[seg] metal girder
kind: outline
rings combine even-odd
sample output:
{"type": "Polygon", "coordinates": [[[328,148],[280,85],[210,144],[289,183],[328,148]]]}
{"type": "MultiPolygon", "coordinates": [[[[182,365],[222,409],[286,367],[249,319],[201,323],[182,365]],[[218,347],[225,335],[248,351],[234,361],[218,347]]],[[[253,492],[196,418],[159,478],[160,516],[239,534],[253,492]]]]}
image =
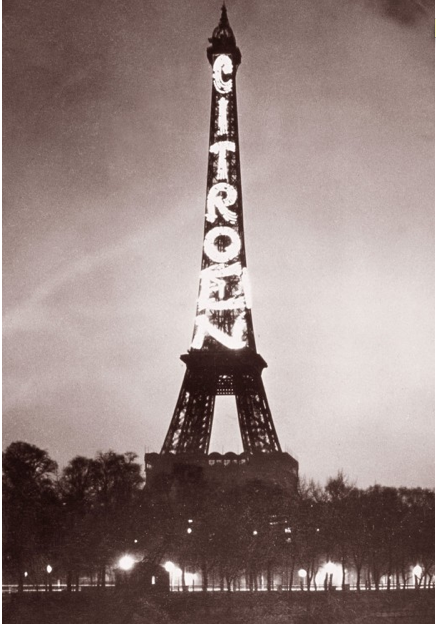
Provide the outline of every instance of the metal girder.
{"type": "Polygon", "coordinates": [[[261,377],[259,373],[248,372],[238,375],[235,385],[236,400],[240,429],[243,443],[244,451],[250,453],[259,451],[264,452],[268,452],[281,451],[279,442],[267,400],[265,391],[261,377]]]}
{"type": "Polygon", "coordinates": [[[207,453],[209,447],[215,400],[215,393],[211,381],[204,374],[199,377],[188,368],[182,386],[170,426],[162,448],[162,453],[187,453],[194,452],[207,453]]]}
{"type": "Polygon", "coordinates": [[[188,366],[170,426],[162,450],[162,454],[207,453],[209,448],[212,426],[215,401],[215,396],[224,394],[235,395],[240,429],[244,451],[248,453],[261,452],[273,452],[281,450],[261,377],[261,370],[266,364],[260,355],[248,351],[239,354],[227,353],[219,356],[208,353],[192,353],[181,357],[188,366]]]}

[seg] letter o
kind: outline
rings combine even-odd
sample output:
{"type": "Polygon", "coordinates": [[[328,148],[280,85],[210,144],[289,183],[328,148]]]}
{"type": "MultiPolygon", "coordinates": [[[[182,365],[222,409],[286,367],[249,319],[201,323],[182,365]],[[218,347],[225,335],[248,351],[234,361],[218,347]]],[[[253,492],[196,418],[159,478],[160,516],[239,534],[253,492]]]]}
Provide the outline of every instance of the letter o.
{"type": "Polygon", "coordinates": [[[218,263],[225,263],[235,258],[239,253],[241,249],[241,239],[236,231],[229,227],[224,226],[220,226],[211,229],[206,235],[204,241],[204,251],[211,260],[218,263]],[[216,239],[221,236],[225,236],[230,238],[231,242],[224,251],[220,251],[215,244],[216,239]]]}

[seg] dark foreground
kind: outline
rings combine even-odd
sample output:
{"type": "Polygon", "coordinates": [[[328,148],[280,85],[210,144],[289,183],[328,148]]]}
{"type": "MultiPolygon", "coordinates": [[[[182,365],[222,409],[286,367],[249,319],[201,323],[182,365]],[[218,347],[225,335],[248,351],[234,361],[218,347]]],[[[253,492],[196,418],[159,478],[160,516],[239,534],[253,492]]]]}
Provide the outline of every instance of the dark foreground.
{"type": "Polygon", "coordinates": [[[203,595],[199,593],[161,595],[152,598],[126,593],[87,594],[17,595],[4,599],[3,614],[5,624],[373,624],[434,624],[434,590],[381,593],[335,593],[249,594],[244,593],[203,595]]]}

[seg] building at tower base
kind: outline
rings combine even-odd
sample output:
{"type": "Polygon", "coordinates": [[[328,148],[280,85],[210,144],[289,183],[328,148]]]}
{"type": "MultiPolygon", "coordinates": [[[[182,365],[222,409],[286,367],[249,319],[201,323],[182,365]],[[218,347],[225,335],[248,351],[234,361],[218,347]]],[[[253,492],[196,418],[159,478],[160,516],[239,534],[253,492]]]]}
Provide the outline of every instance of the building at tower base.
{"type": "Polygon", "coordinates": [[[194,485],[201,482],[211,487],[230,487],[242,485],[254,481],[259,481],[266,485],[279,487],[291,495],[296,495],[298,483],[298,462],[289,454],[285,452],[265,453],[240,453],[228,452],[224,454],[213,452],[209,454],[172,454],[146,453],[145,458],[146,480],[147,486],[159,485],[161,487],[165,485],[169,488],[183,484],[194,485]]]}

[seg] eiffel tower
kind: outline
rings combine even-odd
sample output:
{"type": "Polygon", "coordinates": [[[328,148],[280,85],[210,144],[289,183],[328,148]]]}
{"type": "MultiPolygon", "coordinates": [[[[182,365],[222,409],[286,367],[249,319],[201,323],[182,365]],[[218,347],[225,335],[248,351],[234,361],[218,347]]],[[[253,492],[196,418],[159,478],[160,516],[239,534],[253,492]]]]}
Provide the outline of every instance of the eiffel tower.
{"type": "Polygon", "coordinates": [[[298,475],[298,462],[287,453],[282,453],[261,376],[267,362],[256,351],[252,319],[244,236],[236,90],[236,74],[241,61],[241,54],[228,20],[226,8],[223,4],[220,22],[213,32],[207,52],[207,57],[212,67],[212,93],[204,236],[199,291],[193,337],[190,350],[181,357],[187,368],[172,419],[160,455],[151,452],[146,455],[146,468],[148,472],[164,471],[171,472],[176,464],[184,463],[208,468],[225,465],[242,466],[244,475],[264,478],[267,472],[277,476],[280,471],[296,486],[298,475]],[[244,452],[239,456],[233,453],[208,455],[216,395],[235,395],[244,452]]]}

